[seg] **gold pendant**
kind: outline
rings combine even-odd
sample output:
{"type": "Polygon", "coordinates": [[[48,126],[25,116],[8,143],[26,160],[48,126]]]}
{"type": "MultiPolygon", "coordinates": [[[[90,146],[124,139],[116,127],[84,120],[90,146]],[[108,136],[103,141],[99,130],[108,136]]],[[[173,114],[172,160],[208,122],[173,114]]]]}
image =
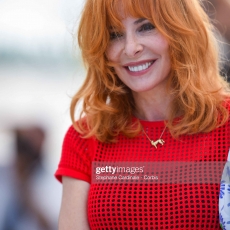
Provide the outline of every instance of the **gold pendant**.
{"type": "Polygon", "coordinates": [[[157,149],[157,144],[159,144],[164,145],[165,141],[163,139],[159,139],[155,141],[151,140],[151,144],[157,149]]]}

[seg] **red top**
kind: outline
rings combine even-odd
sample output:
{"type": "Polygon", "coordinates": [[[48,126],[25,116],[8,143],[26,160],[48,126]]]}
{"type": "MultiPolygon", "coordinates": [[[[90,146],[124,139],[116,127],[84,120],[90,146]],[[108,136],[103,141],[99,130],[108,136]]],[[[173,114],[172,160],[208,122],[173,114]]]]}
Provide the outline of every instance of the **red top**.
{"type": "MultiPolygon", "coordinates": [[[[191,184],[187,183],[174,184],[160,183],[103,183],[101,184],[91,184],[88,199],[88,219],[91,230],[122,229],[141,229],[145,230],[156,229],[220,229],[218,214],[218,198],[220,189],[220,185],[216,183],[191,184]]],[[[83,180],[91,183],[91,165],[92,161],[99,161],[116,162],[120,161],[151,162],[175,161],[198,162],[216,161],[225,162],[227,158],[228,151],[230,146],[230,121],[223,126],[209,133],[205,133],[187,136],[182,137],[178,140],[173,139],[166,128],[162,138],[166,142],[163,146],[159,144],[157,149],[151,145],[149,141],[144,134],[131,139],[120,135],[116,144],[108,144],[99,142],[93,138],[89,139],[82,139],[72,126],[70,127],[64,139],[63,148],[60,163],[55,175],[60,182],[62,176],[67,176],[83,180]]],[[[159,138],[165,126],[163,121],[153,122],[141,121],[143,127],[150,138],[155,140],[159,138]]],[[[204,175],[208,182],[211,175],[204,175]]],[[[172,177],[179,176],[169,174],[168,177],[172,177]]]]}

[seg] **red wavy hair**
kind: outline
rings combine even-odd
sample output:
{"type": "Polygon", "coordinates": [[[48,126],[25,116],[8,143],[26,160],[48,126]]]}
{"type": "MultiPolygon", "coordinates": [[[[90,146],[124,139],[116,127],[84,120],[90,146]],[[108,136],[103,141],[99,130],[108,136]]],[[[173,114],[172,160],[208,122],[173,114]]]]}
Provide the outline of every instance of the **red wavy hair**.
{"type": "Polygon", "coordinates": [[[83,60],[87,69],[87,75],[84,83],[80,89],[72,99],[70,111],[72,120],[76,129],[85,137],[95,136],[99,140],[103,142],[114,142],[118,133],[122,133],[128,137],[132,137],[140,133],[141,127],[138,120],[134,125],[131,120],[135,105],[131,92],[118,78],[112,68],[113,64],[109,62],[106,56],[106,51],[109,41],[109,29],[110,25],[120,28],[122,27],[121,18],[129,15],[138,18],[145,18],[152,22],[159,31],[168,41],[171,60],[171,72],[168,84],[168,91],[174,99],[171,104],[169,117],[167,125],[171,133],[175,138],[184,134],[192,134],[200,132],[209,132],[219,126],[223,125],[227,120],[229,116],[228,111],[224,106],[223,101],[229,98],[229,87],[223,78],[219,75],[218,50],[216,42],[213,34],[213,28],[206,14],[203,10],[198,0],[86,0],[82,15],[78,32],[78,41],[82,54],[83,60]],[[78,123],[75,123],[75,108],[80,99],[84,100],[80,119],[78,123]],[[182,114],[181,118],[178,123],[173,122],[175,118],[178,114],[182,114]]]}

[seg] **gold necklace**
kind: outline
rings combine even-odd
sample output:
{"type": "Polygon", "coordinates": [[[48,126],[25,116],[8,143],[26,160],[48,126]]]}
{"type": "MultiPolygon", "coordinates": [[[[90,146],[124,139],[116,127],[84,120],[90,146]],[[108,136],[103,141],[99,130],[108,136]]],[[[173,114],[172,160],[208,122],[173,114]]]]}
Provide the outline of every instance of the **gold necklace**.
{"type": "Polygon", "coordinates": [[[163,135],[166,128],[166,125],[159,138],[160,139],[158,139],[155,141],[150,139],[146,132],[145,131],[143,127],[142,126],[142,130],[145,135],[152,145],[153,146],[157,149],[157,144],[158,144],[164,145],[165,141],[162,139],[162,135],[163,135]]]}

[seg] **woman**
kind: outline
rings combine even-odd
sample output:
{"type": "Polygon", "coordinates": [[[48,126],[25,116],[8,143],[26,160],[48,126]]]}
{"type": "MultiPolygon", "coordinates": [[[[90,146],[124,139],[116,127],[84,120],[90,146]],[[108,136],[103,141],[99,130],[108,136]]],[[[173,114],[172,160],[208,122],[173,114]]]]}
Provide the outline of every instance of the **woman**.
{"type": "MultiPolygon", "coordinates": [[[[218,211],[218,196],[221,186],[217,183],[163,183],[92,183],[91,165],[95,162],[220,162],[226,161],[228,150],[230,146],[229,91],[227,84],[219,75],[217,48],[212,32],[212,27],[197,0],[87,0],[83,12],[78,34],[78,40],[87,70],[87,76],[84,84],[72,99],[71,114],[74,125],[69,129],[64,140],[62,156],[56,176],[63,184],[63,197],[59,223],[60,229],[174,229],[220,229],[218,211]],[[73,112],[79,100],[83,100],[82,116],[76,124],[73,112]]],[[[179,175],[167,175],[169,179],[179,175]]]]}

